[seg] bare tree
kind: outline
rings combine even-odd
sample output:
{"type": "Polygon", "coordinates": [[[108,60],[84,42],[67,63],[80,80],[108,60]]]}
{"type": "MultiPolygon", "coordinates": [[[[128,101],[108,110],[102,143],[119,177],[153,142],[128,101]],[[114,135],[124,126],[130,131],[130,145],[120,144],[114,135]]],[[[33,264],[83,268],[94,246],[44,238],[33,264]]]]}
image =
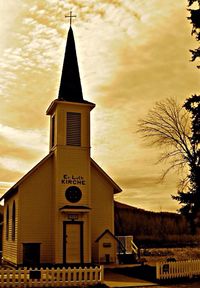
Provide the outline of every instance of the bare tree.
{"type": "Polygon", "coordinates": [[[172,98],[170,98],[163,101],[156,103],[152,110],[150,110],[146,118],[139,121],[139,131],[144,139],[146,139],[149,144],[162,148],[165,151],[160,155],[159,162],[165,162],[167,161],[169,165],[166,171],[164,171],[163,178],[172,169],[182,170],[187,166],[192,156],[190,134],[191,136],[190,125],[190,120],[189,113],[172,98]]]}
{"type": "MultiPolygon", "coordinates": [[[[193,136],[199,133],[194,132],[194,112],[190,110],[194,100],[192,97],[192,104],[188,107],[189,100],[181,107],[174,99],[170,98],[161,102],[157,102],[152,110],[150,110],[145,119],[139,120],[139,131],[147,142],[162,149],[163,151],[158,161],[159,162],[165,161],[169,164],[167,169],[164,171],[163,178],[170,170],[175,169],[183,172],[184,177],[180,179],[177,195],[171,197],[176,200],[182,205],[179,211],[189,220],[191,231],[194,235],[200,227],[200,161],[199,138],[193,136]]],[[[195,107],[192,109],[196,109],[196,105],[195,107]]]]}

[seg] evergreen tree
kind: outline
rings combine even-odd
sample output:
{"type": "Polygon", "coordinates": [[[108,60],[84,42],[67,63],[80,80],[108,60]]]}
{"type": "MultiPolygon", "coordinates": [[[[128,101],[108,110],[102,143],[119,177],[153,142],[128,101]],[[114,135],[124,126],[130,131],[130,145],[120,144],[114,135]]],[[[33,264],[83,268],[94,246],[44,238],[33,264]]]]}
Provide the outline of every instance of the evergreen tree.
{"type": "MultiPolygon", "coordinates": [[[[191,148],[191,153],[192,157],[189,161],[189,172],[188,176],[189,180],[189,184],[186,191],[178,191],[178,196],[171,196],[178,201],[182,206],[179,211],[189,220],[192,234],[196,233],[200,226],[200,95],[195,94],[190,97],[185,101],[184,108],[189,112],[191,119],[191,133],[190,138],[191,148]]],[[[200,41],[200,0],[188,0],[188,10],[190,14],[188,18],[192,25],[192,35],[194,35],[197,41],[200,41]]],[[[200,53],[200,47],[194,50],[190,50],[191,54],[192,54],[191,61],[199,61],[200,53]]],[[[200,68],[198,64],[196,68],[200,68]]]]}

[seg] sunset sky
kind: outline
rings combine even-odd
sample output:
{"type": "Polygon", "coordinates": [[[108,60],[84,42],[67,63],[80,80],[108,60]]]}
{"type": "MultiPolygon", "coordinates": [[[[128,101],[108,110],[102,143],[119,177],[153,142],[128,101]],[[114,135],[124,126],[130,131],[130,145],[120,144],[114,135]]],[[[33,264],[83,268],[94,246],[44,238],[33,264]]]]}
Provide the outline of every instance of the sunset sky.
{"type": "Polygon", "coordinates": [[[155,0],[101,0],[97,1],[87,0],[0,0],[0,33],[1,37],[0,46],[0,95],[1,99],[0,112],[0,190],[1,194],[18,180],[49,152],[49,119],[45,114],[48,106],[53,99],[57,98],[62,64],[69,22],[65,17],[71,9],[77,17],[73,21],[73,27],[79,64],[84,99],[95,103],[96,107],[92,112],[91,130],[92,134],[92,157],[113,179],[124,191],[115,199],[136,207],[154,211],[176,211],[178,204],[171,198],[171,194],[176,194],[176,183],[179,176],[177,172],[168,176],[164,182],[159,182],[159,177],[164,167],[155,165],[161,151],[152,147],[147,147],[136,132],[138,120],[144,117],[157,101],[163,100],[169,97],[176,97],[180,104],[193,93],[198,93],[199,87],[199,72],[194,63],[190,63],[190,54],[189,49],[194,49],[198,45],[191,35],[191,26],[187,19],[187,0],[169,0],[165,1],[155,0]]]}

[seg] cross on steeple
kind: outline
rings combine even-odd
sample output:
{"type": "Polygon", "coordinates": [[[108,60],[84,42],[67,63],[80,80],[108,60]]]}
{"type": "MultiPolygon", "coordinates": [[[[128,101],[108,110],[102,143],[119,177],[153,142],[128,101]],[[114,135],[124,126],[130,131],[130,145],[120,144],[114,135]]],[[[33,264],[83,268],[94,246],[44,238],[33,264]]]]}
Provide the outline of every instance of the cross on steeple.
{"type": "Polygon", "coordinates": [[[70,28],[72,23],[72,18],[75,17],[76,17],[76,15],[72,15],[72,11],[70,11],[70,15],[66,16],[68,15],[65,16],[66,18],[70,18],[70,28]]]}

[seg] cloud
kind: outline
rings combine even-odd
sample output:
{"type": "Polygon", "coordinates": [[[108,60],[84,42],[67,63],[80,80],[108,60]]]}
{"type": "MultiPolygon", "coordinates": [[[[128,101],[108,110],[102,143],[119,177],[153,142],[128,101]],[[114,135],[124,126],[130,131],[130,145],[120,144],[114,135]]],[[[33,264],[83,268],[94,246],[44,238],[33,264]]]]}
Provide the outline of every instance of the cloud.
{"type": "Polygon", "coordinates": [[[20,147],[44,152],[46,149],[48,141],[47,136],[47,132],[46,130],[42,130],[36,129],[38,130],[32,130],[30,129],[26,130],[18,129],[0,124],[0,137],[4,137],[8,141],[15,144],[16,147],[20,147]]]}
{"type": "MultiPolygon", "coordinates": [[[[115,196],[115,200],[137,207],[148,210],[156,211],[160,212],[161,211],[169,211],[173,212],[180,208],[178,202],[172,199],[171,196],[176,194],[176,190],[173,182],[167,181],[162,182],[164,183],[156,183],[156,178],[151,179],[148,177],[144,177],[142,176],[138,178],[133,177],[132,181],[128,187],[129,181],[122,181],[122,186],[119,187],[124,188],[123,192],[115,196]],[[123,183],[125,183],[125,187],[123,187],[123,183]]],[[[119,182],[120,185],[120,179],[119,182]]]]}
{"type": "Polygon", "coordinates": [[[7,186],[8,188],[12,186],[13,184],[14,183],[20,179],[23,175],[21,172],[17,171],[12,171],[12,172],[9,170],[5,168],[1,167],[0,166],[0,171],[1,179],[5,180],[4,181],[0,181],[0,183],[4,183],[0,185],[3,189],[4,186],[5,190],[7,186]]]}
{"type": "Polygon", "coordinates": [[[31,169],[31,163],[29,161],[21,160],[23,159],[12,158],[14,157],[1,156],[0,159],[0,163],[1,167],[10,171],[14,171],[22,173],[29,172],[27,171],[31,169]]]}
{"type": "Polygon", "coordinates": [[[131,189],[132,188],[136,189],[137,188],[146,188],[146,187],[150,188],[154,187],[159,184],[158,183],[159,175],[150,175],[152,176],[147,175],[143,175],[141,176],[137,176],[127,177],[119,178],[117,179],[118,183],[125,188],[131,189]]]}

